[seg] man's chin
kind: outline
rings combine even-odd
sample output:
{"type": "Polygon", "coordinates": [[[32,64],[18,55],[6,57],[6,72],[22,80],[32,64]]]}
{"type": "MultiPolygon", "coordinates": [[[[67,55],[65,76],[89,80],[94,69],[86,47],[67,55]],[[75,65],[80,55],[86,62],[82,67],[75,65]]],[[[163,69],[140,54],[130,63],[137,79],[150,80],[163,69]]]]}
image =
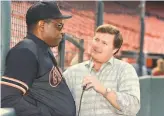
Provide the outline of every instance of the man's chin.
{"type": "Polygon", "coordinates": [[[58,41],[54,43],[52,43],[54,44],[49,47],[55,47],[59,46],[59,45],[61,41],[60,39],[59,41],[58,41]]]}
{"type": "Polygon", "coordinates": [[[48,45],[51,47],[57,47],[59,44],[56,43],[52,45],[48,45]]]}

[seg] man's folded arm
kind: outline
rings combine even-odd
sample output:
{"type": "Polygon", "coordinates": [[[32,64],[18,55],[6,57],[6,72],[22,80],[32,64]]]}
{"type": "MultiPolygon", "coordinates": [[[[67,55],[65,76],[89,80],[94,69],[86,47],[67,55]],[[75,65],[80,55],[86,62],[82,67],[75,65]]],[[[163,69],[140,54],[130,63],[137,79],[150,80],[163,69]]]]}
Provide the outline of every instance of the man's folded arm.
{"type": "Polygon", "coordinates": [[[38,66],[36,57],[35,56],[31,51],[26,48],[15,48],[11,50],[10,50],[6,58],[6,63],[4,75],[1,78],[1,89],[2,93],[1,98],[1,107],[6,108],[14,108],[16,112],[16,115],[21,116],[41,116],[39,109],[35,106],[35,104],[29,102],[24,99],[24,97],[27,92],[29,88],[32,84],[37,74],[37,66],[38,66]]]}

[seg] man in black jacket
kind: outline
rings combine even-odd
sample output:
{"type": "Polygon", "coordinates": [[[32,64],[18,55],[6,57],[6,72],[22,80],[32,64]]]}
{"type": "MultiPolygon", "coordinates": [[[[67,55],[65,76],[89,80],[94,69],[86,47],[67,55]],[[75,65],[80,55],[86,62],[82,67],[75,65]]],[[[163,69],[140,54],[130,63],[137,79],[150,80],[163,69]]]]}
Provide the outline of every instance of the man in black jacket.
{"type": "Polygon", "coordinates": [[[63,20],[66,19],[71,18],[71,16],[62,15],[56,2],[38,2],[30,7],[27,12],[26,17],[27,31],[28,29],[27,35],[24,40],[20,42],[8,52],[6,59],[6,68],[3,76],[1,79],[2,96],[1,97],[1,104],[3,108],[14,108],[17,116],[75,116],[76,113],[74,100],[68,87],[64,80],[61,72],[58,67],[55,59],[50,48],[51,47],[59,46],[58,45],[62,38],[62,29],[64,25],[63,20]]]}

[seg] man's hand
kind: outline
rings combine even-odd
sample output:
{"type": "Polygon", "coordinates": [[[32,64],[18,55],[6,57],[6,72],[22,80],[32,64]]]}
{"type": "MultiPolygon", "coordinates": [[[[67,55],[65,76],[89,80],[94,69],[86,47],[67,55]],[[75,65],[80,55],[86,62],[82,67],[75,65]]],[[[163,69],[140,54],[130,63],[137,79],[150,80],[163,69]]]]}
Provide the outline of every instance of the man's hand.
{"type": "Polygon", "coordinates": [[[104,86],[98,81],[100,80],[97,80],[97,78],[93,76],[87,76],[85,77],[84,77],[82,85],[85,86],[86,86],[86,90],[90,89],[91,88],[92,88],[97,92],[101,94],[104,94],[106,90],[104,86]]]}
{"type": "MultiPolygon", "coordinates": [[[[99,81],[98,79],[97,81],[97,78],[93,76],[87,76],[85,77],[84,77],[82,85],[87,87],[85,88],[88,89],[92,88],[97,92],[103,95],[103,97],[106,91],[106,89],[99,81]]],[[[107,96],[106,98],[108,101],[109,102],[114,106],[112,107],[118,108],[116,109],[120,110],[120,106],[118,104],[116,100],[116,96],[117,97],[115,92],[113,91],[111,91],[107,96]]]]}

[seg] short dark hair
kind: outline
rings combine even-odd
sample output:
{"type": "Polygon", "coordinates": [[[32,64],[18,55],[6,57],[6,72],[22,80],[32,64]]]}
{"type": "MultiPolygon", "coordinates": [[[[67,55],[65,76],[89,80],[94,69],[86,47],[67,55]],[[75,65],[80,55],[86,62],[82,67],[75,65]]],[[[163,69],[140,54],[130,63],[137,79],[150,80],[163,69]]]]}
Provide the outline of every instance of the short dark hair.
{"type": "Polygon", "coordinates": [[[114,40],[114,47],[118,49],[114,54],[114,55],[118,52],[122,45],[123,41],[123,40],[122,36],[120,32],[115,26],[109,24],[105,24],[103,25],[99,25],[101,26],[97,27],[96,32],[105,33],[106,33],[110,34],[115,35],[114,40]]]}

